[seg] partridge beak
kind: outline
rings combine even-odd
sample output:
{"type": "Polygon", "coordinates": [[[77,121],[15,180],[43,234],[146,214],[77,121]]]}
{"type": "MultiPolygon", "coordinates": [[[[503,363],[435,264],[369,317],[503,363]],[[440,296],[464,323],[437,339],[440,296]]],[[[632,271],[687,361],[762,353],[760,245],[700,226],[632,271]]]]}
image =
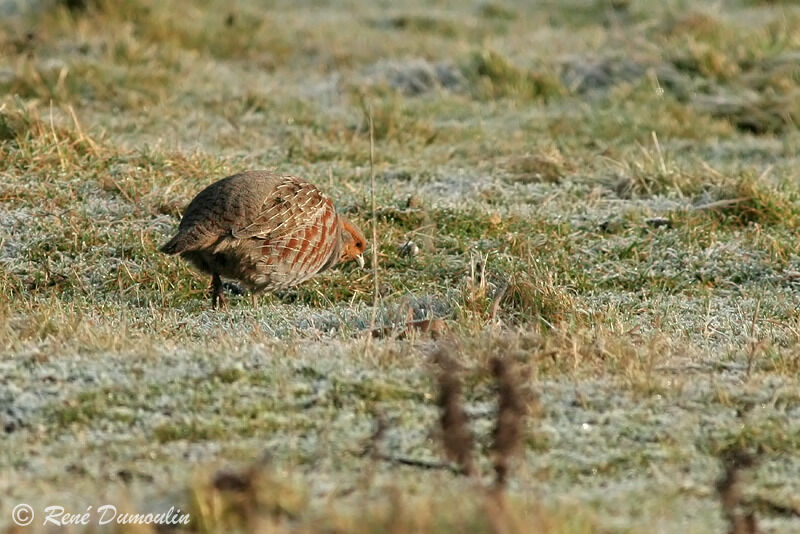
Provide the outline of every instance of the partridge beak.
{"type": "Polygon", "coordinates": [[[355,258],[360,268],[363,268],[365,263],[365,261],[363,255],[360,255],[355,258]]]}

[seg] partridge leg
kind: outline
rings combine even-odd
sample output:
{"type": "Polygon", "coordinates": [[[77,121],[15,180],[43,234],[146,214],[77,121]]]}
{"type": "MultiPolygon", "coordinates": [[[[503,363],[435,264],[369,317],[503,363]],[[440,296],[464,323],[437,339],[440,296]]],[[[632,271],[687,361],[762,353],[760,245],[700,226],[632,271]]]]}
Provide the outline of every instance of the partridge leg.
{"type": "Polygon", "coordinates": [[[257,307],[258,303],[258,295],[254,293],[251,293],[251,298],[253,307],[257,307]]]}
{"type": "Polygon", "coordinates": [[[216,273],[212,275],[211,293],[212,309],[215,309],[219,306],[220,309],[224,309],[226,305],[225,299],[223,293],[223,284],[220,275],[216,273]]]}

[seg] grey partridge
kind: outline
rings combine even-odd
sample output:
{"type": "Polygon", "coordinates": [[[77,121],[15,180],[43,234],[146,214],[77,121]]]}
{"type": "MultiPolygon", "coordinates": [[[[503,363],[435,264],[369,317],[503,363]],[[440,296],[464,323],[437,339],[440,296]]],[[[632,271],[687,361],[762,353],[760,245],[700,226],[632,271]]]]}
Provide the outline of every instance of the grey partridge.
{"type": "Polygon", "coordinates": [[[161,247],[161,251],[169,255],[179,254],[199,270],[212,276],[211,293],[212,307],[224,306],[222,277],[239,281],[254,294],[268,290],[280,290],[298,285],[316,274],[341,262],[355,259],[362,267],[366,241],[360,229],[336,211],[331,200],[311,183],[301,178],[262,171],[250,171],[227,177],[212,184],[200,192],[191,202],[183,215],[177,234],[161,247]]]}

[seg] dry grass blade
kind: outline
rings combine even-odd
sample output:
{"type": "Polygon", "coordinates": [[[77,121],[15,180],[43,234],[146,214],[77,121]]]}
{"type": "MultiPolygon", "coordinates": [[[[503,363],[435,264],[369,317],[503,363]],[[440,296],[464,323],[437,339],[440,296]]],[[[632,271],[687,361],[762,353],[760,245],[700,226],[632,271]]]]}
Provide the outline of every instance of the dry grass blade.
{"type": "Polygon", "coordinates": [[[54,145],[56,148],[60,162],[62,171],[66,171],[67,167],[67,161],[61,147],[61,142],[58,137],[56,131],[53,115],[53,104],[51,100],[50,105],[50,114],[49,118],[50,122],[50,129],[52,136],[54,145]]]}
{"type": "Polygon", "coordinates": [[[438,470],[449,471],[455,474],[464,474],[463,470],[459,467],[456,467],[449,463],[435,462],[400,456],[395,456],[382,453],[376,453],[374,458],[398,465],[409,467],[413,467],[425,470],[438,470]]]}
{"type": "Polygon", "coordinates": [[[375,429],[373,433],[369,438],[363,449],[362,453],[363,457],[368,455],[375,459],[379,459],[381,456],[380,447],[387,428],[387,423],[385,418],[382,414],[378,413],[375,416],[375,429]]]}
{"type": "Polygon", "coordinates": [[[462,470],[448,463],[434,462],[401,456],[398,456],[384,453],[381,449],[381,444],[388,427],[388,423],[381,413],[375,416],[376,424],[373,434],[368,439],[365,445],[358,455],[362,457],[368,456],[373,460],[379,460],[402,466],[414,467],[426,470],[444,470],[449,471],[455,474],[460,474],[462,470]]]}
{"type": "MultiPolygon", "coordinates": [[[[372,233],[371,245],[372,257],[371,257],[373,281],[373,298],[372,309],[370,320],[369,331],[374,332],[377,318],[377,314],[380,297],[378,272],[377,229],[375,190],[374,153],[374,126],[372,109],[370,105],[367,109],[369,126],[369,137],[370,151],[369,155],[370,167],[370,190],[371,212],[371,235],[372,233]]],[[[373,335],[366,335],[365,352],[369,348],[373,335]]]]}
{"type": "Polygon", "coordinates": [[[87,143],[90,149],[94,156],[99,156],[99,149],[97,145],[93,139],[85,134],[83,130],[72,105],[68,105],[68,110],[72,119],[74,125],[79,137],[78,141],[87,143]]]}
{"type": "Polygon", "coordinates": [[[712,210],[734,206],[750,200],[746,197],[738,197],[740,198],[724,199],[715,201],[692,207],[692,210],[697,211],[712,210]]]}
{"type": "Polygon", "coordinates": [[[493,299],[492,304],[490,308],[489,315],[489,321],[494,321],[500,309],[501,303],[509,287],[509,283],[507,280],[503,280],[496,290],[493,299]]]}
{"type": "Polygon", "coordinates": [[[758,318],[761,305],[761,297],[756,302],[755,309],[753,313],[750,329],[750,335],[751,337],[750,346],[747,357],[747,370],[746,375],[749,379],[752,373],[753,367],[758,350],[761,345],[758,339],[758,318]]]}

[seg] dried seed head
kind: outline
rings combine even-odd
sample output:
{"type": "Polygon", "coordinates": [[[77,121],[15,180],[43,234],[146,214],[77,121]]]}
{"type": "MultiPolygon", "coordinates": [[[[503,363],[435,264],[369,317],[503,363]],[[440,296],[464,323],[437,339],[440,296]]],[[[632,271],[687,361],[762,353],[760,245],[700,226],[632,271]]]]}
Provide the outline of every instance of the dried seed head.
{"type": "Polygon", "coordinates": [[[456,364],[445,349],[441,348],[435,353],[433,358],[439,369],[438,375],[439,395],[437,403],[441,412],[440,421],[444,448],[448,457],[459,464],[463,473],[469,476],[475,472],[472,457],[474,442],[472,434],[470,430],[468,417],[462,405],[462,387],[456,364]]]}
{"type": "Polygon", "coordinates": [[[511,361],[505,358],[493,357],[490,363],[492,373],[496,381],[498,397],[497,418],[493,434],[493,440],[491,448],[496,476],[495,482],[498,489],[506,486],[510,463],[510,459],[517,451],[520,445],[524,418],[526,414],[525,400],[520,388],[515,368],[511,361]]]}
{"type": "Polygon", "coordinates": [[[723,453],[720,458],[723,463],[724,471],[716,486],[723,511],[729,522],[729,534],[758,534],[758,530],[755,512],[751,511],[745,514],[741,510],[741,503],[742,497],[741,493],[740,480],[741,471],[754,465],[758,458],[738,448],[734,448],[723,453]]]}

